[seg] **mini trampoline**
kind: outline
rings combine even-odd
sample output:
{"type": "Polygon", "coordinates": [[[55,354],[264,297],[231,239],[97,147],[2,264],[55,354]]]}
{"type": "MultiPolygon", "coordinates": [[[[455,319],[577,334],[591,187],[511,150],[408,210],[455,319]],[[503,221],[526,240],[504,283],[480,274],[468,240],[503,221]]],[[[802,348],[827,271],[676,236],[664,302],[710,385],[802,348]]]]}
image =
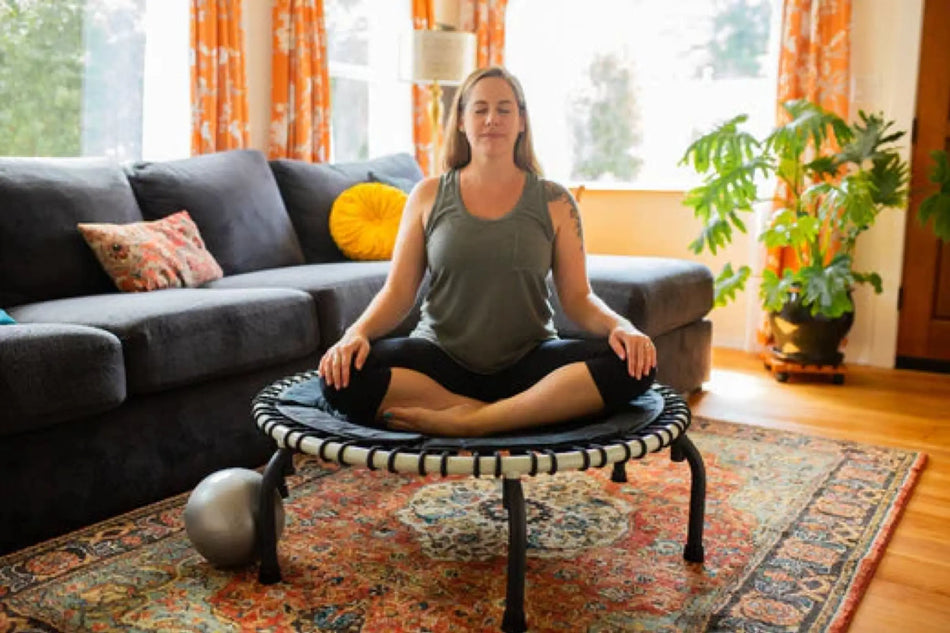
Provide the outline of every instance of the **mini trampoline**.
{"type": "Polygon", "coordinates": [[[476,438],[434,437],[357,424],[331,408],[324,398],[316,369],[279,380],[256,395],[251,409],[258,429],[276,442],[277,449],[265,469],[261,491],[258,533],[260,560],[259,581],[267,585],[281,581],[274,514],[265,510],[273,507],[277,492],[286,497],[285,475],[292,474],[292,455],[296,451],[343,465],[382,469],[395,473],[458,475],[503,478],[502,503],[508,513],[509,535],[506,600],[502,629],[506,633],[527,631],[524,609],[524,578],[526,566],[526,516],[521,477],[612,466],[612,481],[626,482],[625,463],[670,447],[673,462],[687,461],[692,475],[688,526],[684,557],[689,562],[704,561],[702,538],[705,507],[705,471],[701,456],[686,434],[691,421],[690,410],[680,395],[668,387],[657,384],[622,409],[609,414],[497,436],[476,438]]]}

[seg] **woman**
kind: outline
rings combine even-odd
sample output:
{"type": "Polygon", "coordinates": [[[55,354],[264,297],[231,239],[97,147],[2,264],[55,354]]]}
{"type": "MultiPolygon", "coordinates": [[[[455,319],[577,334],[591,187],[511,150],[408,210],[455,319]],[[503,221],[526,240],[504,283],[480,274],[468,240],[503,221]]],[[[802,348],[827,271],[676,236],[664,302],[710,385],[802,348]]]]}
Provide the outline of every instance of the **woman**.
{"type": "Polygon", "coordinates": [[[490,435],[584,416],[621,406],[650,387],[655,372],[656,351],[651,340],[592,293],[587,276],[580,215],[573,198],[561,185],[540,179],[523,92],[517,79],[499,66],[474,71],[458,89],[446,126],[445,175],[421,180],[410,194],[401,221],[387,282],[361,316],[323,356],[319,364],[326,399],[336,408],[363,422],[378,421],[390,428],[446,436],[490,435]],[[566,316],[600,340],[563,340],[556,337],[545,277],[551,271],[566,316]],[[428,265],[432,284],[423,304],[421,321],[409,337],[377,340],[397,326],[411,309],[428,265]]]}

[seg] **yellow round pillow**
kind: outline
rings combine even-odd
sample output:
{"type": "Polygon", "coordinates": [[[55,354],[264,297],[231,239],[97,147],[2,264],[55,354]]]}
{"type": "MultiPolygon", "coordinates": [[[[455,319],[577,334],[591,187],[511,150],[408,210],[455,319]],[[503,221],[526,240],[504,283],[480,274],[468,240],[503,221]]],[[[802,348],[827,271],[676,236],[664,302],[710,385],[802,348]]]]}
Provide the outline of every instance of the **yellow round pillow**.
{"type": "Polygon", "coordinates": [[[344,255],[353,260],[386,260],[391,259],[403,209],[408,197],[406,193],[395,187],[380,183],[361,183],[342,192],[333,203],[329,218],[329,227],[331,236],[344,255]]]}

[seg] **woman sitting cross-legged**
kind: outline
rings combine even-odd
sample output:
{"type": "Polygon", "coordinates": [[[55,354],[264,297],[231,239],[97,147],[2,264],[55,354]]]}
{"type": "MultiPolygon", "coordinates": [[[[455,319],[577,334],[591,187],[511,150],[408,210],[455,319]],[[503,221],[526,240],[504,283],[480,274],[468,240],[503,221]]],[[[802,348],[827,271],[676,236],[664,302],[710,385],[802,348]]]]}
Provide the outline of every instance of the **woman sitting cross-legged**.
{"type": "Polygon", "coordinates": [[[618,408],[649,388],[655,375],[656,353],[652,340],[594,296],[588,281],[580,215],[572,195],[561,185],[542,179],[532,146],[530,126],[522,88],[516,78],[499,66],[474,71],[458,89],[446,126],[445,174],[418,182],[409,197],[401,220],[388,279],[361,316],[321,358],[319,366],[324,394],[331,405],[358,421],[440,436],[483,436],[557,422],[618,408]],[[598,339],[570,340],[557,338],[545,279],[551,271],[565,315],[598,339]],[[428,266],[431,284],[423,304],[421,320],[409,337],[383,339],[410,311],[428,266]]]}

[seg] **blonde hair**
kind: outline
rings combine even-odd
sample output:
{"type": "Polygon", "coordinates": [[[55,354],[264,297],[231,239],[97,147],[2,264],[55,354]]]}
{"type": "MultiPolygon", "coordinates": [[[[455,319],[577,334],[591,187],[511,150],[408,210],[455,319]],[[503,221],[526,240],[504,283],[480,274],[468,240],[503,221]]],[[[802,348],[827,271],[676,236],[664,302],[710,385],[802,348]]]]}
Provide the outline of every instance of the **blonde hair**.
{"type": "Polygon", "coordinates": [[[524,131],[519,135],[514,148],[514,163],[520,168],[540,176],[542,172],[534,152],[530,124],[525,102],[524,92],[517,78],[501,66],[490,66],[473,71],[465,80],[457,90],[445,126],[445,139],[443,148],[442,165],[445,170],[463,167],[471,161],[471,148],[465,133],[459,129],[459,121],[475,84],[486,77],[497,77],[506,81],[514,93],[520,114],[524,122],[524,131]]]}

